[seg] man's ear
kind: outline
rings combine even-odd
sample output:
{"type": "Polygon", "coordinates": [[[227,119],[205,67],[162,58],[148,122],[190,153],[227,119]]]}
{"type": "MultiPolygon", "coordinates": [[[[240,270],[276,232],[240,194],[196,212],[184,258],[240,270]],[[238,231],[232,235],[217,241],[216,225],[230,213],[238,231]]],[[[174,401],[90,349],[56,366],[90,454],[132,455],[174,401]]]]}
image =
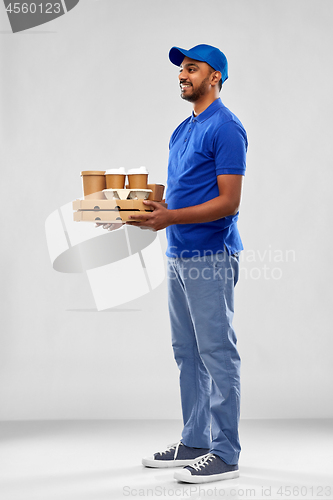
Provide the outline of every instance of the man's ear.
{"type": "Polygon", "coordinates": [[[212,74],[212,85],[214,85],[215,87],[216,83],[217,85],[222,76],[220,71],[214,71],[212,74]]]}

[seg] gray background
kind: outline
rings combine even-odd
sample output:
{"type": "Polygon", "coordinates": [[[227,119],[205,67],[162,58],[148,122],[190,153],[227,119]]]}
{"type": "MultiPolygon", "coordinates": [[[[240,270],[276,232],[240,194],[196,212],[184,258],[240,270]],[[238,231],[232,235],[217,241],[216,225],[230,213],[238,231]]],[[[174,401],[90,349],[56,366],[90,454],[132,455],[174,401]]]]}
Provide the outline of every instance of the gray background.
{"type": "MultiPolygon", "coordinates": [[[[198,0],[161,2],[157,0],[81,0],[74,10],[52,22],[26,32],[12,34],[4,8],[0,8],[1,50],[1,143],[2,173],[1,192],[3,212],[1,256],[2,285],[1,289],[0,416],[2,420],[39,419],[180,418],[178,373],[171,351],[167,308],[166,281],[150,294],[111,310],[96,312],[86,276],[55,273],[49,262],[43,223],[51,212],[81,195],[80,170],[147,166],[151,182],[165,183],[169,136],[175,127],[191,113],[191,105],[179,99],[178,70],[168,60],[168,51],[174,44],[186,48],[203,42],[221,47],[229,59],[229,79],[222,90],[221,99],[242,121],[249,135],[248,172],[245,180],[239,227],[246,250],[242,258],[241,282],[237,285],[235,322],[243,364],[242,418],[281,418],[332,417],[332,268],[330,258],[331,215],[329,209],[332,176],[331,153],[333,6],[331,1],[198,0]]],[[[165,250],[165,232],[158,235],[165,250]]]]}

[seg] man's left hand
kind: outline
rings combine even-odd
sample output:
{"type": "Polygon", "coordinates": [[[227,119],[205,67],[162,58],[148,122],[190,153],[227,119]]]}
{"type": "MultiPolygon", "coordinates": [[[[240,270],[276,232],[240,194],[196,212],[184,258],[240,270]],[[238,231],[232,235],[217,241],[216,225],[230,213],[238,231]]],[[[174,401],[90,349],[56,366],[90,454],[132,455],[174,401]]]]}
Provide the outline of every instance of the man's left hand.
{"type": "Polygon", "coordinates": [[[141,213],[137,215],[130,216],[130,219],[136,219],[132,221],[127,221],[126,224],[135,226],[140,227],[143,229],[150,229],[156,231],[163,229],[172,224],[172,220],[171,211],[169,210],[161,203],[148,200],[144,200],[143,203],[149,207],[153,208],[152,212],[141,213]]]}

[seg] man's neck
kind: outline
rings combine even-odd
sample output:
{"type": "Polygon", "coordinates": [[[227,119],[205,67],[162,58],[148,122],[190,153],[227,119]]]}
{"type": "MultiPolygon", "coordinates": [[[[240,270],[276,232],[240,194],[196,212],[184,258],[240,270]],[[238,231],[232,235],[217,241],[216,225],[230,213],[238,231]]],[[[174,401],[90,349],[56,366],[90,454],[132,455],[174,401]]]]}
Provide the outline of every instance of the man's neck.
{"type": "Polygon", "coordinates": [[[214,96],[215,97],[206,98],[201,100],[201,99],[193,103],[193,111],[195,116],[199,115],[201,113],[210,106],[213,102],[219,98],[214,96]]]}

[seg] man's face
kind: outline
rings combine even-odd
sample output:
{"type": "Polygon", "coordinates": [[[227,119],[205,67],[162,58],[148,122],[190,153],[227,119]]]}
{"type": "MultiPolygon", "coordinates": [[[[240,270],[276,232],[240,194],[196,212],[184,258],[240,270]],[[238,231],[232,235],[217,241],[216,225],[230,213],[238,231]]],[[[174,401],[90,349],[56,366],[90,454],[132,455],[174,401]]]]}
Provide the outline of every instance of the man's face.
{"type": "Polygon", "coordinates": [[[209,91],[210,87],[210,76],[212,72],[210,67],[207,63],[198,61],[185,57],[180,67],[181,67],[179,78],[182,98],[190,102],[195,102],[209,91]]]}

